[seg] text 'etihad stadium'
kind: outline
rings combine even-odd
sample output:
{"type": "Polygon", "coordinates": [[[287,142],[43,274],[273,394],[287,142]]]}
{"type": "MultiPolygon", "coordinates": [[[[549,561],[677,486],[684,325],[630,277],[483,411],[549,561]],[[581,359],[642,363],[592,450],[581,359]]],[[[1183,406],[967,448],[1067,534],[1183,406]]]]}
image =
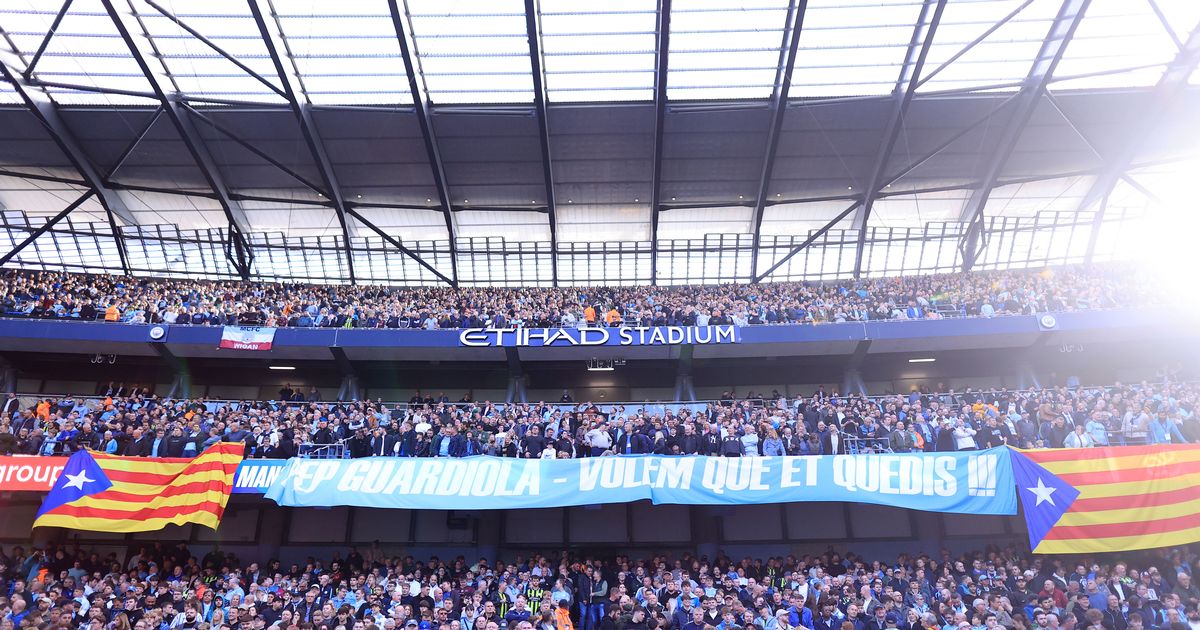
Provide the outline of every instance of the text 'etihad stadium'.
{"type": "Polygon", "coordinates": [[[461,346],[490,347],[600,346],[605,345],[628,346],[681,345],[727,344],[740,343],[740,327],[731,325],[721,326],[687,327],[681,326],[608,328],[476,328],[462,330],[459,337],[461,346]]]}

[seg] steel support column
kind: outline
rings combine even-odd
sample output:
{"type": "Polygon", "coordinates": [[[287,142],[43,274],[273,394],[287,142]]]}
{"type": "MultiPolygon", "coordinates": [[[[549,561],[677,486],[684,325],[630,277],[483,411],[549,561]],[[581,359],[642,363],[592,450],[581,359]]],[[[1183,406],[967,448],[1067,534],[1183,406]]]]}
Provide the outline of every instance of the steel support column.
{"type": "Polygon", "coordinates": [[[1146,139],[1165,116],[1166,111],[1175,101],[1200,63],[1200,24],[1196,25],[1150,94],[1148,104],[1143,114],[1135,119],[1126,141],[1116,154],[1107,160],[1103,170],[1096,178],[1079,205],[1077,212],[1081,212],[1093,204],[1100,203],[1093,222],[1084,261],[1090,264],[1094,256],[1096,244],[1109,197],[1117,182],[1129,168],[1146,139]]]}
{"type": "Polygon", "coordinates": [[[782,126],[786,112],[791,80],[798,52],[800,36],[807,7],[808,0],[792,0],[789,4],[772,96],[769,104],[770,114],[764,153],[752,217],[753,235],[751,257],[751,279],[756,282],[768,274],[758,275],[758,260],[761,237],[761,226],[769,192],[782,126]]]}
{"type": "Polygon", "coordinates": [[[552,285],[558,286],[558,256],[556,206],[547,107],[547,97],[545,85],[544,65],[541,53],[540,14],[537,0],[525,0],[525,14],[528,44],[532,70],[534,102],[540,142],[551,242],[552,268],[552,285]]]}
{"type": "MultiPolygon", "coordinates": [[[[232,198],[220,172],[197,130],[176,96],[168,94],[158,73],[152,70],[146,54],[139,45],[127,20],[133,20],[135,16],[130,12],[122,13],[115,4],[116,0],[101,0],[110,18],[128,49],[152,88],[163,109],[208,185],[214,192],[228,223],[229,238],[226,248],[227,255],[242,279],[249,279],[252,269],[253,255],[245,236],[250,230],[250,224],[240,204],[232,198]]],[[[135,22],[140,37],[149,37],[135,22]]]]}
{"type": "Polygon", "coordinates": [[[1016,144],[1023,133],[1068,45],[1085,14],[1091,0],[1064,0],[1016,97],[1015,107],[1001,136],[988,159],[987,168],[982,178],[973,188],[972,193],[961,213],[960,220],[968,225],[959,246],[962,258],[961,271],[966,272],[972,269],[983,247],[984,209],[1016,144]]]}
{"type": "Polygon", "coordinates": [[[510,403],[518,402],[522,403],[527,402],[527,393],[526,389],[527,377],[523,370],[518,349],[514,347],[505,347],[505,353],[508,370],[508,385],[505,402],[510,403]]]}
{"type": "Polygon", "coordinates": [[[127,251],[117,218],[127,225],[137,225],[137,220],[117,193],[108,186],[70,129],[62,119],[56,106],[45,92],[27,85],[23,76],[9,66],[10,56],[6,51],[0,61],[0,72],[21,98],[29,112],[38,120],[84,181],[97,195],[97,199],[104,209],[117,250],[123,272],[128,275],[129,269],[127,251]]]}
{"type": "MultiPolygon", "coordinates": [[[[299,126],[309,152],[318,169],[327,199],[331,200],[342,232],[343,248],[349,279],[352,284],[356,283],[351,242],[354,231],[351,223],[347,220],[346,203],[320,136],[311,116],[311,106],[306,102],[300,102],[299,93],[303,92],[302,87],[293,84],[298,78],[286,69],[276,41],[278,23],[275,16],[271,16],[275,29],[270,27],[257,0],[246,0],[277,74],[285,96],[299,126]]],[[[291,60],[290,50],[287,57],[291,60]]]]}
{"type": "Polygon", "coordinates": [[[409,41],[409,34],[405,27],[406,17],[399,4],[402,0],[388,0],[389,7],[395,33],[399,43],[415,113],[430,166],[437,196],[443,214],[448,236],[452,276],[448,283],[457,288],[458,277],[456,231],[454,226],[453,209],[444,168],[436,138],[430,103],[423,89],[413,45],[409,41]]]}
{"type": "Polygon", "coordinates": [[[657,284],[658,239],[661,199],[661,181],[664,146],[664,131],[667,102],[667,88],[670,27],[671,0],[658,0],[656,59],[654,103],[655,109],[652,167],[651,198],[651,284],[657,284]]]}
{"type": "Polygon", "coordinates": [[[896,143],[903,128],[907,110],[913,98],[930,48],[941,20],[948,0],[925,0],[908,46],[904,63],[893,90],[893,102],[889,117],[885,123],[884,138],[877,153],[872,173],[864,193],[863,201],[854,220],[854,225],[858,232],[854,271],[855,278],[861,276],[863,256],[870,216],[878,196],[885,184],[886,171],[896,143]]]}

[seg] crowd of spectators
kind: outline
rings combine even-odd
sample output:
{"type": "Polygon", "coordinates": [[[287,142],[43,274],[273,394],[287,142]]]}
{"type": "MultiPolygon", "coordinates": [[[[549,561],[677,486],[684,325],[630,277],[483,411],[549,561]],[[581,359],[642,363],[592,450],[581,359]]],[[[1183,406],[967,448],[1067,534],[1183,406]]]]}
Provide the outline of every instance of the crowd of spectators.
{"type": "Polygon", "coordinates": [[[1035,270],[916,276],[819,283],[776,283],[677,287],[451,288],[279,284],[232,281],[178,280],[7,270],[0,277],[0,313],[11,317],[58,318],[131,323],[207,325],[256,325],[279,327],[423,328],[635,326],[807,323],[1025,314],[1142,305],[1157,302],[1161,294],[1135,272],[1095,266],[1035,270]]]}
{"type": "Polygon", "coordinates": [[[1005,445],[1033,448],[1200,442],[1200,417],[1196,416],[1200,385],[1167,379],[1161,382],[1120,383],[1101,387],[1055,387],[1025,391],[954,389],[874,397],[846,396],[820,388],[810,396],[789,399],[779,394],[735,396],[727,392],[721,400],[702,403],[650,403],[622,406],[572,402],[567,391],[559,402],[504,404],[417,394],[407,403],[389,405],[378,401],[326,402],[307,400],[300,390],[286,386],[276,401],[215,402],[160,399],[134,387],[111,385],[94,398],[30,399],[11,394],[0,408],[0,454],[65,454],[81,448],[134,456],[192,456],[217,441],[245,442],[248,457],[285,458],[312,453],[336,456],[462,457],[482,454],[526,458],[570,458],[633,454],[756,456],[840,454],[859,446],[895,452],[967,450],[1005,445]]]}
{"type": "Polygon", "coordinates": [[[1192,575],[1198,559],[1194,547],[1157,550],[1127,558],[1031,558],[1011,548],[992,548],[955,557],[948,550],[934,556],[903,553],[891,560],[869,559],[852,552],[734,560],[724,555],[638,558],[577,555],[564,551],[549,557],[535,553],[506,560],[390,557],[376,546],[285,566],[273,558],[247,562],[215,547],[197,559],[185,544],[158,543],[130,550],[127,559],[63,546],[0,553],[0,630],[625,630],[1163,630],[1200,629],[1200,589],[1192,575]]]}

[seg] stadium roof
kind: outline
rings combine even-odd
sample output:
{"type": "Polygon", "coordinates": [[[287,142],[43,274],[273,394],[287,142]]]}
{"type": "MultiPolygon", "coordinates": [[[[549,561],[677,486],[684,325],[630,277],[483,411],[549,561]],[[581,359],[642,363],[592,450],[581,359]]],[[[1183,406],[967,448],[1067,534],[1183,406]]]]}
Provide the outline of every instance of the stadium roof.
{"type": "Polygon", "coordinates": [[[1188,0],[341,0],[0,0],[0,206],[0,252],[32,237],[30,246],[0,260],[7,265],[167,274],[426,283],[513,284],[747,281],[988,268],[1088,260],[1119,252],[1128,221],[1152,213],[1179,189],[1200,146],[1200,2],[1188,0]]]}

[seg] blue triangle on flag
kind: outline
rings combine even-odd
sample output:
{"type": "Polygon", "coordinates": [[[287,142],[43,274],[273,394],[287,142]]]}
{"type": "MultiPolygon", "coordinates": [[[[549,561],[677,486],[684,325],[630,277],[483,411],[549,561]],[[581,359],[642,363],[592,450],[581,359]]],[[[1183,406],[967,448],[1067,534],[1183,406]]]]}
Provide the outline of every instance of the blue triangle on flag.
{"type": "Polygon", "coordinates": [[[111,488],[113,484],[93,457],[84,449],[71,455],[57,480],[47,496],[37,514],[38,517],[49,511],[82,498],[111,488]]]}
{"type": "Polygon", "coordinates": [[[1009,448],[1014,479],[1023,510],[1030,542],[1030,548],[1034,550],[1050,530],[1070,507],[1079,495],[1079,491],[1019,451],[1009,448]]]}

